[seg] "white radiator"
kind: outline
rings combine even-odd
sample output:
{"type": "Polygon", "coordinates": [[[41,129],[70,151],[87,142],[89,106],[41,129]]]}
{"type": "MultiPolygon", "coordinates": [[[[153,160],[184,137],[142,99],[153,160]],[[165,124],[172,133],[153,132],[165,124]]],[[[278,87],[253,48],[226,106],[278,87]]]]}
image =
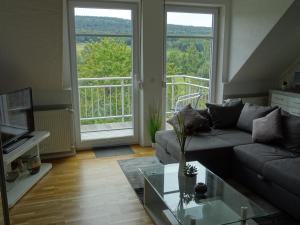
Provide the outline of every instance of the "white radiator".
{"type": "Polygon", "coordinates": [[[48,138],[40,144],[40,153],[42,154],[63,153],[74,152],[73,143],[73,114],[71,110],[65,109],[48,109],[50,110],[35,111],[34,114],[35,126],[35,130],[45,130],[50,132],[50,137],[48,138]]]}

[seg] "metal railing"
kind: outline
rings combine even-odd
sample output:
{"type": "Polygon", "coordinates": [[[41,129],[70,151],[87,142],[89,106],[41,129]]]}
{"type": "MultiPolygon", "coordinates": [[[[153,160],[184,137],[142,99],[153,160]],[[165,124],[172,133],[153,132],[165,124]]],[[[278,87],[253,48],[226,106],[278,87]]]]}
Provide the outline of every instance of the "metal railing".
{"type": "MultiPolygon", "coordinates": [[[[116,122],[122,122],[130,120],[132,116],[132,77],[115,77],[92,78],[79,78],[80,111],[81,118],[80,119],[82,124],[116,122]]],[[[180,96],[187,95],[193,96],[194,93],[202,93],[202,96],[208,97],[209,83],[209,79],[186,75],[172,75],[166,77],[167,90],[166,109],[167,114],[171,114],[174,107],[180,96]]],[[[189,100],[189,97],[184,99],[189,100]]]]}
{"type": "Polygon", "coordinates": [[[208,100],[209,90],[209,79],[196,76],[186,75],[171,75],[166,77],[167,79],[166,86],[167,84],[166,97],[166,113],[168,117],[173,114],[175,109],[180,104],[187,104],[191,103],[195,107],[202,107],[204,103],[208,100]],[[194,97],[197,96],[197,98],[194,97]]]}

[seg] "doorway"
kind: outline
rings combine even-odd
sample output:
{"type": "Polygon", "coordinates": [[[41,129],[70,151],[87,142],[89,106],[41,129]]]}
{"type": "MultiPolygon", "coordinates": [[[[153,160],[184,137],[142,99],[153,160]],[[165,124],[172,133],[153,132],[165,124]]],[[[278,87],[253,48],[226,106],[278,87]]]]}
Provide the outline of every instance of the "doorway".
{"type": "Polygon", "coordinates": [[[92,147],[115,144],[123,144],[136,143],[138,139],[137,126],[137,105],[138,93],[136,85],[136,77],[138,73],[138,67],[137,58],[138,46],[137,35],[138,31],[137,20],[137,10],[136,5],[132,4],[112,3],[95,3],[71,2],[70,7],[70,24],[72,71],[72,83],[73,97],[76,119],[75,127],[77,147],[92,147]]]}

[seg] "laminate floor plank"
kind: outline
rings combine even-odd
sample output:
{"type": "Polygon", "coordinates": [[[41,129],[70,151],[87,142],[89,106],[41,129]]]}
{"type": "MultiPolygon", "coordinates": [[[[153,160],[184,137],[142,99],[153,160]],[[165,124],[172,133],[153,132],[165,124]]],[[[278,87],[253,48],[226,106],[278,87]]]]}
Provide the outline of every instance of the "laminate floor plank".
{"type": "Polygon", "coordinates": [[[56,159],[49,161],[53,163],[53,169],[39,182],[10,210],[11,224],[14,225],[113,225],[152,225],[152,223],[139,201],[118,164],[117,160],[133,158],[138,157],[153,156],[155,151],[151,148],[144,148],[135,144],[132,148],[135,154],[100,158],[96,158],[93,151],[84,151],[78,152],[76,156],[62,159],[56,159]]]}

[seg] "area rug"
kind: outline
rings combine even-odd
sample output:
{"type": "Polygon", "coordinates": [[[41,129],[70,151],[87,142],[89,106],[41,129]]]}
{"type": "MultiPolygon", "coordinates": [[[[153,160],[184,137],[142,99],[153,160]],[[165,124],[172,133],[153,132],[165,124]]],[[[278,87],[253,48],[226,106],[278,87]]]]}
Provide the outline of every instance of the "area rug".
{"type": "Polygon", "coordinates": [[[95,154],[96,158],[105,157],[117,156],[121,155],[125,155],[134,154],[134,153],[130,146],[118,146],[118,147],[100,148],[93,149],[93,150],[95,154]]]}
{"type": "MultiPolygon", "coordinates": [[[[144,185],[143,180],[143,175],[139,172],[139,168],[151,166],[160,165],[159,160],[155,157],[140,157],[142,158],[137,158],[125,160],[119,160],[118,162],[124,174],[137,195],[141,203],[143,204],[144,185]]],[[[300,223],[294,220],[290,217],[284,213],[280,211],[264,200],[255,194],[245,187],[233,181],[228,182],[236,189],[249,198],[265,210],[274,212],[273,215],[257,219],[254,221],[259,225],[300,225],[300,223]]]]}
{"type": "Polygon", "coordinates": [[[140,157],[142,158],[138,158],[123,160],[119,160],[118,162],[124,174],[132,187],[137,195],[141,203],[143,204],[144,184],[144,182],[142,174],[140,174],[139,169],[140,168],[158,165],[160,164],[159,160],[155,157],[140,157]]]}

